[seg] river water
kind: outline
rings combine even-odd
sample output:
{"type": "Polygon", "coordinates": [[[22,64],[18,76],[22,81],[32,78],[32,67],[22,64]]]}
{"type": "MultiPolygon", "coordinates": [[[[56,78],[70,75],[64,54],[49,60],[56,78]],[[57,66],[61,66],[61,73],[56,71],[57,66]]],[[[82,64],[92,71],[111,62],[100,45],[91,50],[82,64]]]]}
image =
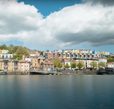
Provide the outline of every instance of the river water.
{"type": "Polygon", "coordinates": [[[108,75],[95,75],[91,76],[89,75],[83,76],[85,75],[79,76],[68,75],[56,76],[39,76],[35,75],[25,76],[14,76],[8,75],[10,76],[0,76],[0,109],[114,109],[114,76],[108,75]]]}

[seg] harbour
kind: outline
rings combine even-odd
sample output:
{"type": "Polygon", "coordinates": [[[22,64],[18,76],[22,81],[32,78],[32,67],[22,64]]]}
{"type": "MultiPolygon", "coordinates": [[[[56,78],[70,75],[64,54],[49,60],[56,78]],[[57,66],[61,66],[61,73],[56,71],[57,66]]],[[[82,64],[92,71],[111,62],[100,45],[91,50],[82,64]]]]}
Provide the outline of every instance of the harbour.
{"type": "Polygon", "coordinates": [[[114,98],[113,99],[114,93],[114,89],[113,84],[114,80],[114,76],[106,75],[98,76],[100,75],[82,75],[78,76],[70,75],[57,75],[53,76],[49,75],[44,76],[40,75],[8,75],[6,76],[0,76],[0,103],[1,109],[114,109],[114,102],[113,104],[114,98]]]}

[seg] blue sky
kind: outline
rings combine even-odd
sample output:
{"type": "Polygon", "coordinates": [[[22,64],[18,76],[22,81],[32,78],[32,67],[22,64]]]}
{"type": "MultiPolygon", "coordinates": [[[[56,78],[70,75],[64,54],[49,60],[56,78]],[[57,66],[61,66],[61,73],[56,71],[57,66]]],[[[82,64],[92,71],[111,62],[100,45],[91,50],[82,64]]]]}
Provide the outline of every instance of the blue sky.
{"type": "Polygon", "coordinates": [[[7,2],[7,0],[3,0],[5,1],[0,1],[0,44],[6,44],[10,45],[10,44],[27,46],[28,47],[34,49],[45,50],[50,49],[48,50],[59,49],[91,49],[99,51],[105,51],[114,52],[114,20],[114,2],[111,0],[57,0],[17,0],[19,1],[14,0],[7,2]]]}
{"type": "Polygon", "coordinates": [[[48,14],[55,12],[53,11],[57,11],[67,6],[73,5],[81,2],[81,0],[18,0],[20,3],[22,1],[26,3],[26,4],[30,4],[33,5],[38,8],[39,11],[45,16],[50,15],[48,14]]]}

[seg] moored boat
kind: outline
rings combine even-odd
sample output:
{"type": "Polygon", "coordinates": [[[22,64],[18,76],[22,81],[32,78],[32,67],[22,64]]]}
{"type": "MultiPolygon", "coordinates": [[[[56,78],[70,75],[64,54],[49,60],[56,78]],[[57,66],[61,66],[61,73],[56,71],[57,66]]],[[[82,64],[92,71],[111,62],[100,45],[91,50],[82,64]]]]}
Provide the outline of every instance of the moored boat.
{"type": "Polygon", "coordinates": [[[7,75],[7,72],[2,70],[0,71],[0,75],[7,75]]]}
{"type": "Polygon", "coordinates": [[[106,69],[100,68],[97,72],[97,74],[101,75],[106,74],[114,74],[114,68],[104,68],[106,69]]]}

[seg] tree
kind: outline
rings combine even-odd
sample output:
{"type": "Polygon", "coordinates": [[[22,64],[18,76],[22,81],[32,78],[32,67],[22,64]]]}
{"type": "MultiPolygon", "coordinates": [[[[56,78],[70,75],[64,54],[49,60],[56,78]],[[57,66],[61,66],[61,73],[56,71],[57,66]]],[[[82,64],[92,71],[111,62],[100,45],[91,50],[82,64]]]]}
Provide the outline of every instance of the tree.
{"type": "Polygon", "coordinates": [[[22,59],[23,56],[29,56],[29,50],[25,47],[19,46],[15,46],[17,47],[14,47],[13,51],[15,55],[14,58],[18,59],[18,60],[22,59]]]}
{"type": "Polygon", "coordinates": [[[90,63],[90,64],[92,68],[93,69],[97,68],[97,62],[94,61],[90,63]]]}
{"type": "Polygon", "coordinates": [[[60,60],[58,59],[54,59],[53,63],[55,68],[62,68],[62,64],[60,60]]]}
{"type": "Polygon", "coordinates": [[[70,67],[68,63],[66,63],[65,66],[65,68],[69,68],[70,67]]]}
{"type": "Polygon", "coordinates": [[[77,65],[77,66],[79,70],[83,68],[84,67],[84,63],[80,61],[79,61],[77,65]]]}
{"type": "Polygon", "coordinates": [[[8,47],[9,53],[13,54],[14,52],[14,47],[15,46],[11,45],[8,47]]]}
{"type": "Polygon", "coordinates": [[[71,68],[76,68],[76,63],[72,62],[74,63],[71,63],[71,68]]]}
{"type": "Polygon", "coordinates": [[[62,63],[59,63],[58,66],[58,68],[62,68],[62,63]]]}
{"type": "Polygon", "coordinates": [[[107,62],[114,62],[114,57],[108,57],[107,60],[107,62]]]}
{"type": "Polygon", "coordinates": [[[25,47],[21,46],[16,46],[12,45],[8,46],[6,45],[2,45],[1,44],[0,49],[4,49],[9,51],[9,53],[14,54],[14,59],[18,59],[18,60],[22,59],[23,55],[25,56],[29,56],[29,49],[25,47]]]}
{"type": "Polygon", "coordinates": [[[3,49],[8,50],[8,47],[4,44],[0,46],[0,49],[3,49]]]}
{"type": "Polygon", "coordinates": [[[101,62],[98,64],[99,68],[103,68],[106,67],[106,63],[102,62],[101,62]]]}
{"type": "Polygon", "coordinates": [[[44,54],[43,51],[42,52],[41,50],[40,55],[44,56],[42,55],[44,54]]]}

